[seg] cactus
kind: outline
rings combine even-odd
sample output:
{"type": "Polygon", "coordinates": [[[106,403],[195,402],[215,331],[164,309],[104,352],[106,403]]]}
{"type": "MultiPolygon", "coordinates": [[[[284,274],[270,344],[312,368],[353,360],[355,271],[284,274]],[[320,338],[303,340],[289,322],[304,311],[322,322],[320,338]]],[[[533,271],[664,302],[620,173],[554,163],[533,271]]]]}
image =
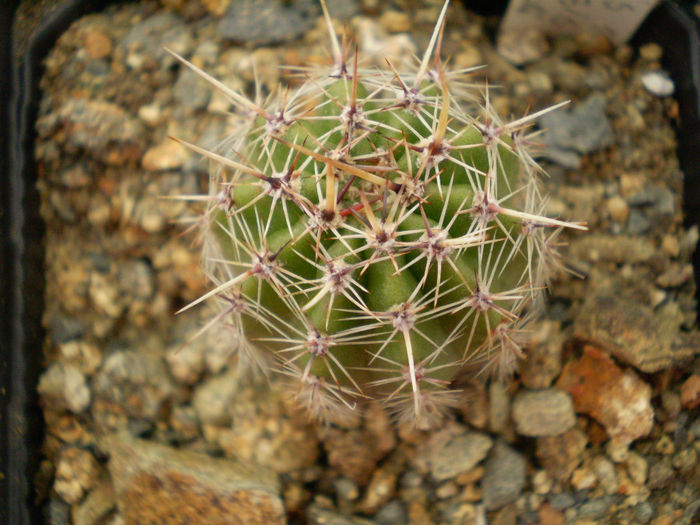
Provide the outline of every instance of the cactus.
{"type": "Polygon", "coordinates": [[[494,114],[486,91],[481,104],[460,77],[468,71],[447,71],[438,56],[448,1],[444,5],[425,54],[417,67],[401,73],[388,59],[386,71],[358,68],[358,52],[339,42],[323,0],[322,5],[329,31],[333,60],[331,68],[305,72],[307,80],[296,92],[283,91],[278,100],[264,104],[249,100],[178,56],[180,60],[224,93],[234,106],[250,115],[246,126],[216,152],[178,141],[211,161],[210,194],[194,198],[208,202],[202,217],[203,265],[214,287],[186,309],[211,298],[221,306],[218,314],[203,330],[221,320],[235,326],[241,351],[248,356],[260,352],[272,357],[276,369],[293,379],[296,398],[313,415],[331,421],[349,415],[363,399],[379,399],[401,420],[428,427],[454,403],[453,380],[468,362],[504,375],[512,372],[522,354],[523,325],[536,309],[556,254],[555,237],[563,227],[584,227],[545,216],[539,182],[541,170],[530,155],[528,128],[542,111],[505,124],[494,114]]]}

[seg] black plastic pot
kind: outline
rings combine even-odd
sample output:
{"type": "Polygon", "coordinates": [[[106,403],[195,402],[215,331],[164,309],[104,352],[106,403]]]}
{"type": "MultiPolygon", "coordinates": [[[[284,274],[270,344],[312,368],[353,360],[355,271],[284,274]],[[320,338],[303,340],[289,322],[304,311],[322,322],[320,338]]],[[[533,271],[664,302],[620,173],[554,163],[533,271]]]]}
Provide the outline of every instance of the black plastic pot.
{"type": "MultiPolygon", "coordinates": [[[[33,500],[33,479],[38,466],[43,431],[36,386],[41,366],[43,291],[43,227],[39,212],[39,198],[35,187],[37,171],[33,155],[42,61],[58,37],[72,21],[87,13],[104,7],[111,2],[96,0],[65,0],[52,10],[26,41],[23,52],[19,55],[12,39],[13,16],[18,1],[0,0],[0,121],[4,123],[0,136],[0,249],[0,524],[42,523],[42,514],[33,500]]],[[[681,118],[678,153],[685,176],[684,202],[687,226],[700,223],[700,43],[697,21],[677,5],[667,0],[653,11],[632,40],[635,45],[654,40],[664,48],[665,65],[674,80],[681,118]]],[[[464,4],[492,13],[496,5],[503,9],[504,1],[465,0],[464,4]]],[[[700,253],[696,252],[694,260],[696,282],[700,282],[700,253]]]]}

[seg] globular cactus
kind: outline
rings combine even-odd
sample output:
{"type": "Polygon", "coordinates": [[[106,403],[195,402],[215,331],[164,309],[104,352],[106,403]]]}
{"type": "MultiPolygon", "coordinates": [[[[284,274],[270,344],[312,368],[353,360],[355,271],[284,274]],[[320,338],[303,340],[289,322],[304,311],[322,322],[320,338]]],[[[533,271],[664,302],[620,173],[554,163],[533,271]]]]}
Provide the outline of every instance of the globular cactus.
{"type": "Polygon", "coordinates": [[[246,126],[216,152],[182,142],[212,161],[209,195],[198,198],[209,203],[202,217],[204,266],[215,287],[188,307],[212,298],[222,307],[215,320],[234,325],[242,352],[272,355],[277,369],[294,379],[297,399],[314,415],[333,420],[345,415],[366,397],[380,400],[399,418],[427,427],[453,403],[452,381],[467,363],[477,362],[500,373],[510,373],[521,356],[522,326],[538,302],[556,254],[554,240],[561,227],[584,227],[543,216],[544,201],[539,188],[539,168],[528,151],[527,129],[541,112],[504,124],[489,105],[487,93],[480,104],[460,77],[465,71],[447,72],[438,57],[447,1],[421,63],[411,71],[401,72],[388,60],[386,70],[359,70],[357,54],[340,45],[323,2],[335,62],[328,69],[305,71],[306,81],[296,92],[283,91],[278,100],[267,104],[253,102],[182,60],[226,95],[234,106],[250,115],[246,126]]]}

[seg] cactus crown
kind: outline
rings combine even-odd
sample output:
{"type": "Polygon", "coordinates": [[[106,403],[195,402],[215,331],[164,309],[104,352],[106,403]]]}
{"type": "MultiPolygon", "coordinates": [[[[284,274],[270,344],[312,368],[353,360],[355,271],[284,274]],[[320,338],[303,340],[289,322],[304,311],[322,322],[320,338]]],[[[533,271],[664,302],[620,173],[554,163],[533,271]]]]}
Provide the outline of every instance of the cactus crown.
{"type": "Polygon", "coordinates": [[[213,162],[202,222],[204,267],[215,286],[187,308],[211,298],[222,306],[216,319],[234,323],[241,351],[271,354],[279,370],[296,381],[296,397],[314,416],[334,420],[348,414],[362,398],[378,398],[400,418],[427,427],[455,401],[450,383],[467,362],[476,360],[502,374],[511,372],[519,358],[522,327],[543,288],[556,253],[554,239],[562,227],[584,227],[546,217],[539,187],[539,168],[528,151],[527,129],[541,112],[505,124],[493,113],[487,93],[480,104],[460,77],[469,71],[446,71],[438,56],[448,1],[444,6],[419,67],[401,73],[388,59],[386,71],[358,68],[358,52],[340,44],[323,1],[333,54],[332,68],[307,72],[307,81],[295,92],[284,91],[278,100],[261,105],[230,89],[185,60],[178,58],[224,93],[238,109],[250,114],[247,126],[217,152],[179,141],[213,162]]]}

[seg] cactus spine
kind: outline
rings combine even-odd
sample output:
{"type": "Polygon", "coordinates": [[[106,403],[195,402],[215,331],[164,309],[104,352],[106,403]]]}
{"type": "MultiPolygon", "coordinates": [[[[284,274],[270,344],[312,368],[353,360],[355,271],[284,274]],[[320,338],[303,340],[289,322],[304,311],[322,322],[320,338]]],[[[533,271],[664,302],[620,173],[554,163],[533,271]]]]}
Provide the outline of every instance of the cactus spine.
{"type": "Polygon", "coordinates": [[[446,71],[438,56],[448,1],[443,8],[424,57],[416,69],[401,73],[389,60],[385,71],[359,69],[357,56],[339,43],[323,1],[334,61],[330,69],[307,72],[307,81],[293,93],[286,91],[273,103],[259,104],[230,89],[186,61],[182,61],[224,93],[237,108],[252,116],[227,147],[212,152],[188,143],[183,144],[212,161],[209,193],[202,223],[205,268],[214,287],[186,309],[210,298],[222,306],[216,320],[232,323],[238,332],[240,349],[247,353],[263,352],[273,357],[277,369],[295,380],[297,400],[316,416],[332,420],[348,414],[364,398],[377,398],[399,417],[423,427],[432,424],[454,401],[451,383],[466,363],[475,360],[502,373],[510,373],[521,356],[520,331],[543,289],[555,253],[553,240],[563,227],[584,227],[544,216],[538,178],[540,169],[529,154],[527,129],[541,112],[505,124],[495,115],[486,96],[480,105],[459,77],[468,71],[446,71]]]}

